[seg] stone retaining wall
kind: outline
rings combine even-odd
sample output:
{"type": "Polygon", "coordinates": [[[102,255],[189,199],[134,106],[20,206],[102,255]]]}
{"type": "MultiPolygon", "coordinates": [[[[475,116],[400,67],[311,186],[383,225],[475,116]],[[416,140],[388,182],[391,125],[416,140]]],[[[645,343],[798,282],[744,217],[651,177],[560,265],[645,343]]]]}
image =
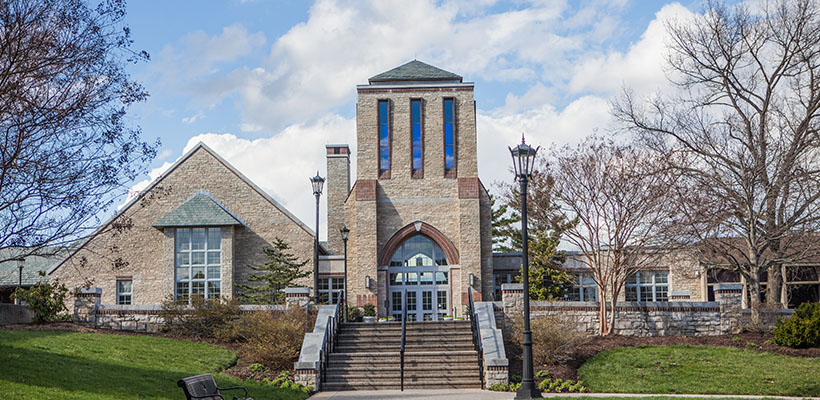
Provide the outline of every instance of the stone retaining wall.
{"type": "MultiPolygon", "coordinates": [[[[160,315],[161,305],[108,305],[99,303],[103,291],[99,288],[86,288],[79,291],[74,297],[74,322],[92,328],[96,328],[128,331],[147,332],[151,333],[158,332],[165,322],[160,315]]],[[[284,310],[288,306],[282,305],[240,305],[240,312],[284,310]]],[[[293,298],[289,292],[287,303],[305,307],[301,291],[295,291],[293,298]]]]}
{"type": "Polygon", "coordinates": [[[0,324],[8,324],[31,323],[35,314],[23,305],[7,304],[0,304],[0,324]]]}
{"type": "MultiPolygon", "coordinates": [[[[727,334],[738,332],[742,326],[748,324],[750,311],[741,309],[741,295],[742,287],[738,284],[720,284],[715,289],[716,302],[675,301],[665,302],[619,302],[616,307],[616,316],[614,332],[621,335],[642,337],[675,335],[692,336],[707,336],[727,334]]],[[[554,316],[564,319],[578,330],[592,334],[597,332],[599,324],[599,302],[557,302],[531,301],[531,316],[535,318],[542,316],[554,316]]],[[[523,284],[503,284],[503,302],[494,302],[494,308],[497,319],[501,320],[506,327],[512,327],[515,316],[523,315],[523,284]]],[[[773,322],[777,317],[790,315],[791,310],[782,310],[767,318],[773,322]]]]}

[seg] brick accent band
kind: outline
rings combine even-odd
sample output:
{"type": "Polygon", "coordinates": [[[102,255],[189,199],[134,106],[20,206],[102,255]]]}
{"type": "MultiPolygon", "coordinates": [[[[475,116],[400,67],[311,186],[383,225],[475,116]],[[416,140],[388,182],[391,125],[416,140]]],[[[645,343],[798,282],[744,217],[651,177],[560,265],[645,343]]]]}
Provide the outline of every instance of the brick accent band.
{"type": "Polygon", "coordinates": [[[390,259],[401,244],[406,240],[415,235],[422,234],[428,237],[439,245],[443,251],[449,265],[459,265],[459,255],[457,249],[447,237],[437,229],[426,223],[417,221],[409,224],[397,231],[387,242],[381,252],[379,259],[379,266],[384,266],[389,265],[390,259]]]}
{"type": "Polygon", "coordinates": [[[485,367],[487,371],[507,371],[509,367],[505,366],[487,366],[485,367]]]}
{"type": "Polygon", "coordinates": [[[77,298],[88,298],[97,297],[97,298],[101,297],[101,293],[79,293],[74,295],[76,299],[77,298]]]}
{"type": "Polygon", "coordinates": [[[734,289],[716,289],[714,292],[717,294],[732,294],[732,293],[736,294],[740,294],[742,293],[742,289],[738,290],[734,289]]]}
{"type": "Polygon", "coordinates": [[[314,369],[296,369],[295,372],[295,374],[316,375],[316,370],[314,369]]]}
{"type": "Polygon", "coordinates": [[[358,180],[355,188],[356,190],[356,201],[376,201],[376,187],[377,181],[375,180],[369,179],[367,180],[358,180]]]}
{"type": "Polygon", "coordinates": [[[479,180],[476,176],[471,178],[458,178],[458,183],[459,199],[479,199],[479,180]]]}
{"type": "Polygon", "coordinates": [[[388,93],[418,93],[441,92],[470,92],[474,91],[474,87],[435,87],[413,88],[401,88],[385,89],[377,87],[361,87],[356,90],[360,93],[365,92],[369,94],[388,93]]]}

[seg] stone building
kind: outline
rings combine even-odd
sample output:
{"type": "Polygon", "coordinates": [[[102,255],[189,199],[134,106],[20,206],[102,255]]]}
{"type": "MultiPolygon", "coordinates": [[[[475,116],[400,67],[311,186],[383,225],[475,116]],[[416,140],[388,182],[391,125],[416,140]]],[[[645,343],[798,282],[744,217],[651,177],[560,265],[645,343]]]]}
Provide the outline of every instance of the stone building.
{"type": "MultiPolygon", "coordinates": [[[[272,246],[277,237],[288,243],[293,254],[306,261],[305,270],[312,270],[314,232],[207,146],[201,143],[186,154],[137,196],[127,203],[117,215],[101,227],[66,258],[49,270],[50,279],[57,278],[71,288],[95,286],[102,289],[101,302],[105,304],[157,305],[171,296],[183,301],[193,295],[200,295],[210,298],[236,296],[236,285],[245,283],[250,272],[248,265],[260,265],[267,261],[262,249],[272,246]]],[[[312,279],[304,278],[299,284],[308,286],[312,279]]]]}

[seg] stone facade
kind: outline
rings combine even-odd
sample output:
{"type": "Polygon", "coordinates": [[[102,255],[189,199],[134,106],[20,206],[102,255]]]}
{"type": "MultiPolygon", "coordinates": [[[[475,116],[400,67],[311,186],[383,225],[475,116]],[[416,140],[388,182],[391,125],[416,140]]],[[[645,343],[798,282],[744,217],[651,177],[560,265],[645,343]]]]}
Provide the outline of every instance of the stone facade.
{"type": "MultiPolygon", "coordinates": [[[[116,304],[116,279],[132,279],[132,305],[159,304],[174,294],[174,227],[157,228],[151,225],[199,193],[206,193],[240,221],[243,225],[221,226],[221,296],[233,297],[236,285],[246,283],[250,272],[248,265],[260,265],[267,261],[262,248],[271,247],[277,237],[288,243],[293,254],[301,260],[307,260],[305,270],[312,271],[313,232],[204,144],[200,143],[126,206],[75,252],[49,272],[51,278],[58,278],[70,288],[79,288],[93,285],[102,289],[102,304],[116,304]]],[[[312,277],[306,277],[297,284],[311,287],[312,277]]]]}
{"type": "Polygon", "coordinates": [[[359,85],[357,109],[357,180],[344,205],[345,224],[351,230],[348,250],[349,264],[348,288],[351,304],[360,306],[369,302],[377,304],[380,316],[387,313],[389,287],[386,265],[379,261],[390,257],[388,244],[399,232],[416,223],[421,223],[441,233],[440,240],[433,239],[443,248],[451,245],[456,250],[457,260],[447,260],[450,267],[450,305],[461,312],[465,309],[467,292],[472,277],[473,289],[480,298],[489,296],[492,290],[492,258],[489,196],[478,178],[476,145],[475,106],[472,83],[416,81],[359,85]],[[454,172],[444,174],[444,109],[443,100],[452,98],[455,105],[456,168],[454,172]],[[386,173],[379,170],[379,156],[378,103],[385,100],[389,103],[390,139],[390,169],[386,173]],[[411,165],[411,100],[420,100],[422,105],[422,169],[414,174],[411,165]],[[365,287],[365,277],[371,277],[371,287],[365,287]]]}
{"type": "Polygon", "coordinates": [[[350,150],[348,145],[326,145],[327,157],[327,188],[326,192],[327,200],[327,236],[328,250],[334,254],[343,254],[343,243],[340,231],[345,225],[344,210],[344,203],[350,191],[350,150]]]}

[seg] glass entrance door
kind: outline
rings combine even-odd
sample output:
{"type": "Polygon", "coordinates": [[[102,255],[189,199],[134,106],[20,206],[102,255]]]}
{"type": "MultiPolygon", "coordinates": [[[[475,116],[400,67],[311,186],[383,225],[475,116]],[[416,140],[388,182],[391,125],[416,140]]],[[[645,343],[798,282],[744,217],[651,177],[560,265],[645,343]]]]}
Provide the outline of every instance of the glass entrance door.
{"type": "Polygon", "coordinates": [[[397,320],[401,319],[403,307],[407,308],[408,321],[434,321],[442,319],[448,312],[450,307],[449,300],[449,271],[433,271],[429,272],[431,278],[428,282],[425,277],[429,273],[427,272],[390,272],[390,312],[397,320]],[[418,279],[421,275],[422,279],[418,279]]]}

